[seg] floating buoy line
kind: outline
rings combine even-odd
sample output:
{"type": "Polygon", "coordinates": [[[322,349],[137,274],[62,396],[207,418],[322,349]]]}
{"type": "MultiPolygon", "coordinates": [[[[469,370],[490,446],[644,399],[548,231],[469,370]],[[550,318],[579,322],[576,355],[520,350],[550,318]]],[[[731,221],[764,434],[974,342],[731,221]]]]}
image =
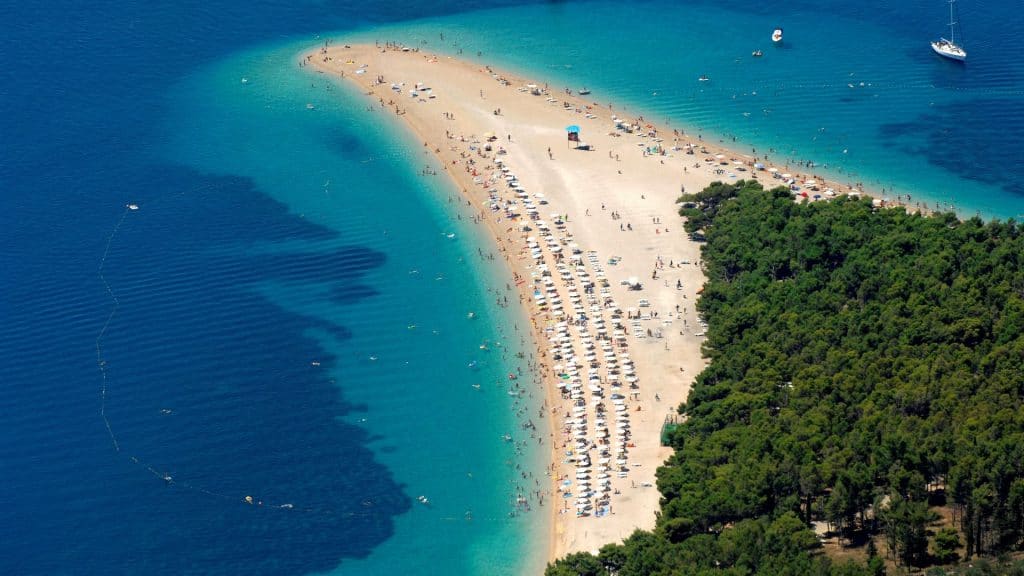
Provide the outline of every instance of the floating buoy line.
{"type": "MultiPolygon", "coordinates": [[[[110,327],[120,310],[120,302],[105,274],[105,269],[113,243],[130,213],[140,210],[140,205],[129,202],[124,209],[108,237],[98,268],[98,275],[111,302],[111,308],[95,340],[96,361],[101,378],[99,394],[100,398],[99,412],[115,453],[123,454],[120,442],[107,414],[107,405],[111,380],[108,370],[109,366],[104,353],[104,339],[110,327]]],[[[265,502],[250,495],[234,495],[220,492],[196,485],[186,480],[180,480],[166,472],[162,472],[155,466],[144,461],[136,455],[127,455],[128,462],[141,468],[158,480],[169,486],[176,487],[224,500],[244,503],[249,505],[288,510],[298,509],[307,512],[332,513],[332,509],[311,507],[297,508],[294,504],[286,502],[265,502]]],[[[344,512],[345,516],[373,516],[371,513],[344,512]]],[[[373,506],[371,501],[361,503],[366,507],[373,506]]]]}
{"type": "MultiPolygon", "coordinates": [[[[107,406],[112,379],[109,370],[109,365],[104,352],[104,340],[120,309],[120,301],[105,274],[106,264],[115,241],[129,215],[141,209],[139,204],[129,202],[124,208],[107,239],[97,270],[97,274],[111,303],[111,307],[95,340],[96,363],[100,374],[99,413],[110,440],[114,452],[118,455],[125,455],[129,463],[140,468],[155,479],[171,487],[185,490],[228,502],[234,502],[249,506],[286,511],[332,515],[343,517],[375,517],[380,515],[369,511],[363,512],[341,511],[329,506],[298,505],[290,502],[278,502],[266,501],[249,494],[230,494],[195,484],[186,479],[176,477],[136,455],[125,454],[107,412],[107,406]]],[[[460,517],[451,516],[437,517],[441,521],[473,521],[475,516],[468,510],[460,517]]],[[[425,496],[420,495],[415,499],[429,509],[433,503],[425,496]]],[[[506,522],[508,517],[475,517],[479,520],[506,522]]],[[[371,509],[377,504],[370,499],[359,503],[364,508],[371,509]]],[[[314,361],[311,366],[319,366],[320,362],[314,361]]],[[[171,413],[167,408],[161,413],[171,413]]]]}

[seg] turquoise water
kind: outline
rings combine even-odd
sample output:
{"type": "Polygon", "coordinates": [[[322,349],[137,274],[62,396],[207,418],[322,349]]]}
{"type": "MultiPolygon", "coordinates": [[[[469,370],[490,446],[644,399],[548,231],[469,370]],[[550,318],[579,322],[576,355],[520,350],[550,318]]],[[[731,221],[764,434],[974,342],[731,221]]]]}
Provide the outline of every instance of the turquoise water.
{"type": "Polygon", "coordinates": [[[930,207],[954,205],[961,214],[1008,218],[1024,214],[1024,189],[1012,173],[1024,164],[1024,144],[1012,136],[1024,130],[1024,62],[1002,55],[1020,52],[1024,39],[1011,31],[1024,29],[1024,15],[1004,3],[959,3],[970,52],[967,66],[941,60],[932,53],[927,41],[947,32],[945,4],[919,1],[884,7],[872,4],[826,6],[767,2],[752,10],[748,3],[728,2],[671,5],[663,2],[644,2],[628,5],[607,2],[555,3],[462,14],[378,28],[355,37],[368,40],[388,38],[471,57],[505,67],[558,86],[591,88],[595,102],[623,104],[676,126],[717,138],[743,152],[768,153],[773,161],[815,162],[815,170],[892,194],[910,194],[930,207]],[[785,43],[774,47],[768,37],[775,26],[785,27],[785,43]],[[755,48],[765,52],[762,58],[750,57],[755,48]],[[712,78],[708,83],[696,81],[703,73],[712,78]]]}
{"type": "MultiPolygon", "coordinates": [[[[542,507],[523,514],[514,503],[520,487],[534,489],[534,479],[520,476],[545,469],[547,444],[540,451],[520,424],[536,416],[542,389],[523,380],[534,394],[515,401],[508,393],[507,373],[528,368],[518,354],[530,355],[530,344],[514,326],[529,327],[521,311],[494,304],[512,278],[500,260],[481,259],[479,251],[498,254],[492,240],[475,227],[444,176],[422,176],[411,167],[441,169],[390,116],[365,111],[366,104],[349,87],[296,68],[296,45],[240,54],[197,72],[169,96],[174,137],[164,154],[201,172],[249,175],[257,186],[301,218],[339,233],[336,248],[352,244],[377,248],[390,256],[363,279],[374,291],[354,303],[338,304],[329,284],[265,282],[252,288],[276,305],[292,313],[352,327],[351,338],[340,342],[328,331],[312,329],[309,334],[337,361],[330,374],[347,401],[363,408],[348,419],[373,435],[372,449],[410,496],[426,496],[430,505],[414,503],[411,512],[396,519],[395,535],[364,560],[344,563],[337,572],[345,574],[390,574],[420,570],[425,563],[449,573],[515,573],[540,570],[549,517],[542,507]],[[516,437],[512,444],[503,439],[505,433],[516,437]]],[[[262,249],[287,252],[297,247],[277,242],[262,249]]],[[[332,250],[331,244],[318,243],[314,250],[332,250]]]]}
{"type": "MultiPolygon", "coordinates": [[[[926,149],[936,144],[935,125],[943,113],[983,94],[1016,97],[1012,84],[988,76],[981,63],[965,70],[934,59],[918,36],[895,34],[892,24],[843,12],[824,20],[817,11],[792,10],[783,14],[788,40],[779,48],[765,39],[779,17],[714,6],[666,8],[661,2],[630,6],[629,22],[659,22],[657,27],[638,27],[624,21],[622,5],[598,2],[527,6],[464,13],[341,34],[337,41],[397,40],[501,66],[559,85],[592,88],[596,101],[611,101],[745,150],[745,145],[792,164],[813,159],[821,171],[892,194],[912,194],[919,202],[1004,218],[1024,212],[1024,200],[1013,182],[984,180],[926,149]],[[971,88],[967,74],[994,86],[971,88]],[[766,50],[763,59],[749,57],[752,48],[766,50]],[[695,82],[701,73],[713,77],[709,84],[695,82]]],[[[386,253],[400,255],[367,278],[373,285],[389,287],[359,306],[362,321],[383,324],[335,350],[342,358],[336,376],[374,386],[344,386],[346,397],[386,419],[423,423],[416,414],[424,409],[472,434],[496,438],[516,425],[512,419],[497,424],[487,415],[508,410],[495,384],[487,403],[455,415],[449,406],[482,399],[465,385],[470,381],[501,382],[502,367],[485,376],[465,372],[466,364],[486,358],[473,349],[482,340],[508,338],[482,330],[448,336],[426,332],[425,308],[450,310],[436,323],[445,331],[465,329],[460,303],[489,300],[474,278],[500,286],[505,273],[499,266],[474,267],[473,247],[489,242],[460,226],[443,200],[454,193],[445,181],[414,175],[431,161],[391,118],[366,112],[358,95],[321,77],[295,72],[292,57],[318,40],[227,59],[193,80],[192,97],[171,100],[194,102],[183,113],[199,125],[182,131],[183,118],[172,117],[178,134],[187,137],[188,164],[246,174],[291,210],[364,246],[384,242],[386,253]],[[425,383],[420,396],[405,388],[428,372],[462,376],[454,388],[425,383]],[[354,222],[345,209],[350,201],[362,204],[361,215],[354,222]],[[461,351],[442,361],[435,357],[437,349],[461,351]],[[395,212],[396,203],[418,202],[416,209],[395,212]],[[422,214],[436,223],[424,235],[422,214]],[[359,356],[372,354],[381,359],[369,364],[359,356]],[[443,235],[456,230],[458,243],[443,235]],[[464,267],[460,278],[448,267],[464,267]],[[423,294],[412,304],[407,294],[423,294]],[[421,293],[427,284],[436,294],[421,293]]],[[[396,522],[396,536],[377,548],[367,561],[345,565],[343,573],[387,573],[411,556],[443,563],[459,558],[458,571],[494,573],[495,566],[513,567],[541,545],[546,519],[538,514],[510,523],[501,515],[508,502],[493,498],[509,480],[501,445],[455,443],[446,427],[410,443],[401,431],[368,416],[362,424],[389,447],[378,457],[413,494],[426,493],[460,504],[446,510],[438,533],[437,511],[416,509],[396,522]],[[473,509],[473,523],[458,522],[458,507],[473,509]],[[460,555],[455,543],[471,543],[460,555]]],[[[297,301],[294,288],[268,287],[266,293],[278,306],[320,319],[346,313],[325,305],[315,289],[297,301]]],[[[506,326],[516,318],[500,313],[492,322],[506,326]]],[[[533,470],[539,470],[544,454],[533,454],[533,470]]]]}
{"type": "Polygon", "coordinates": [[[962,67],[931,55],[926,42],[945,32],[944,2],[699,1],[679,3],[548,2],[524,5],[471,0],[424,4],[307,1],[258,3],[218,0],[161,5],[127,0],[96,4],[57,0],[6,7],[0,87],[0,235],[2,408],[0,574],[307,574],[511,574],[540,572],[549,514],[517,511],[512,498],[547,461],[520,426],[535,398],[512,399],[506,378],[530,347],[515,335],[521,312],[494,304],[508,278],[501,263],[478,258],[495,249],[465,217],[444,178],[419,175],[432,161],[393,118],[364,112],[361,97],[295,66],[296,55],[324,38],[395,39],[477,58],[561,86],[590,87],[597,102],[612,101],[685,128],[794,161],[810,159],[842,176],[972,213],[1013,217],[1024,212],[1024,192],[1015,171],[1024,163],[1023,12],[1011,2],[959,2],[970,61],[962,67]],[[767,36],[776,25],[786,28],[785,46],[768,46],[767,36]],[[505,433],[529,444],[520,455],[505,433]]]}

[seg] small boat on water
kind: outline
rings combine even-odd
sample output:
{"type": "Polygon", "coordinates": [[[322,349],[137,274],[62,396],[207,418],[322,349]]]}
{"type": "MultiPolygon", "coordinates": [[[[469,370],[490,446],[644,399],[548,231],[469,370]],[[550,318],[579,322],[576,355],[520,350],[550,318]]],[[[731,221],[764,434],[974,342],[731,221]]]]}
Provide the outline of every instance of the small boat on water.
{"type": "Polygon", "coordinates": [[[589,89],[585,88],[578,90],[578,95],[587,95],[591,94],[591,91],[589,89]]]}
{"type": "Polygon", "coordinates": [[[771,37],[773,42],[777,44],[782,42],[783,38],[783,30],[780,26],[780,28],[776,28],[773,32],[771,37]]]}
{"type": "Polygon", "coordinates": [[[931,46],[934,52],[943,57],[953,60],[962,62],[966,60],[967,54],[964,48],[956,42],[957,37],[958,23],[955,17],[954,6],[956,0],[949,0],[950,12],[950,39],[942,38],[931,42],[931,46]]]}
{"type": "Polygon", "coordinates": [[[710,79],[705,73],[698,78],[698,81],[703,82],[709,81],[710,79]]]}
{"type": "Polygon", "coordinates": [[[762,57],[763,55],[763,53],[760,49],[753,51],[752,54],[753,57],[762,57]]]}

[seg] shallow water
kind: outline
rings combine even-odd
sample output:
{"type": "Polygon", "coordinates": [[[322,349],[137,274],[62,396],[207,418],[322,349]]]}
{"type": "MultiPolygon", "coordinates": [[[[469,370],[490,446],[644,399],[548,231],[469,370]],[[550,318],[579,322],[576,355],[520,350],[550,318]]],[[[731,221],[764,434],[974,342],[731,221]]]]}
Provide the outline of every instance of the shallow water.
{"type": "Polygon", "coordinates": [[[0,299],[3,435],[0,439],[0,505],[9,515],[0,525],[0,571],[13,574],[174,572],[233,573],[511,573],[540,571],[547,513],[509,515],[521,470],[542,471],[547,454],[532,450],[518,457],[505,432],[526,440],[505,375],[517,367],[519,313],[493,305],[508,272],[477,254],[494,248],[448,201],[453,192],[442,178],[419,175],[429,161],[393,120],[364,113],[358,96],[295,67],[293,57],[324,34],[423,41],[573,88],[590,87],[597,102],[612,100],[671,122],[785,158],[810,159],[873,185],[956,206],[962,213],[1007,216],[1024,213],[1016,170],[1024,156],[1020,47],[1023,17],[1006,2],[958,2],[971,60],[964,68],[936,59],[926,42],[944,31],[946,5],[940,2],[881,3],[725,2],[612,4],[564,2],[466,12],[496,3],[458,2],[437,6],[295,3],[244,4],[225,0],[161,8],[129,2],[98,6],[59,2],[4,10],[8,64],[0,69],[0,191],[0,237],[4,298],[0,299]],[[767,35],[778,24],[787,32],[783,48],[768,46],[767,35]],[[99,414],[105,410],[118,451],[99,414]],[[396,28],[389,22],[431,16],[396,28]]]}
{"type": "Polygon", "coordinates": [[[944,60],[932,53],[928,41],[948,32],[946,3],[916,0],[898,4],[777,2],[701,2],[679,5],[654,1],[631,4],[628,10],[618,3],[596,2],[547,4],[449,16],[376,29],[359,37],[395,39],[471,56],[523,72],[559,87],[591,88],[594,101],[619,103],[677,126],[717,137],[745,153],[768,154],[773,161],[814,162],[817,170],[872,187],[945,208],[952,204],[961,214],[1008,218],[1024,213],[1024,189],[1014,174],[1024,158],[1024,142],[1011,136],[1024,130],[1024,62],[1015,56],[1024,48],[1024,37],[1011,31],[1024,29],[1024,15],[1008,2],[957,2],[969,57],[966,65],[944,60]],[[768,36],[777,25],[785,30],[783,44],[774,46],[768,36]],[[754,49],[762,49],[763,57],[751,57],[754,49]]]}

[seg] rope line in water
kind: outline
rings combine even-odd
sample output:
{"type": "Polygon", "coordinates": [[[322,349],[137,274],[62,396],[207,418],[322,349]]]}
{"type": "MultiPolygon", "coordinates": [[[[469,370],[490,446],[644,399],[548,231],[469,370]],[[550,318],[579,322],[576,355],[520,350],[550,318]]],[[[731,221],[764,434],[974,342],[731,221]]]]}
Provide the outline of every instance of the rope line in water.
{"type": "MultiPolygon", "coordinates": [[[[108,370],[108,364],[104,354],[104,339],[120,308],[120,303],[116,293],[105,275],[105,268],[114,242],[130,212],[138,210],[139,206],[132,204],[127,204],[108,237],[104,250],[99,262],[97,273],[112,304],[111,308],[95,340],[96,362],[101,375],[99,412],[115,453],[122,454],[122,447],[106,412],[111,380],[108,370]]],[[[144,462],[134,454],[127,457],[129,463],[142,469],[155,478],[171,486],[176,487],[228,502],[236,503],[241,502],[257,507],[270,508],[326,515],[335,515],[343,518],[366,517],[377,517],[381,515],[369,512],[340,511],[332,507],[298,506],[288,502],[277,503],[264,501],[249,495],[228,494],[175,478],[169,474],[159,471],[154,465],[144,462]]],[[[507,522],[509,517],[474,517],[470,510],[462,517],[445,516],[436,519],[442,521],[490,521],[507,522]]],[[[365,501],[360,504],[367,509],[376,505],[371,501],[365,501]]],[[[421,500],[425,507],[430,507],[429,503],[421,500]]]]}
{"type": "MultiPolygon", "coordinates": [[[[136,204],[128,204],[125,208],[107,239],[97,272],[107,294],[112,302],[112,306],[95,340],[96,359],[101,378],[99,411],[113,448],[116,453],[122,452],[120,443],[107,414],[107,403],[109,395],[110,377],[108,373],[108,364],[104,354],[103,341],[114,319],[119,314],[120,302],[105,274],[105,269],[114,241],[130,212],[139,209],[136,204]]],[[[222,499],[235,502],[241,500],[238,496],[218,492],[184,481],[177,481],[169,474],[160,472],[152,465],[143,462],[136,456],[129,456],[128,461],[132,464],[140,467],[156,478],[168,484],[222,499]]],[[[285,509],[294,509],[293,505],[289,503],[276,504],[266,503],[246,495],[241,501],[255,505],[266,505],[270,507],[285,509]]],[[[305,507],[304,511],[315,512],[319,510],[305,507]]],[[[352,517],[356,513],[347,513],[352,517]]]]}
{"type": "MultiPolygon", "coordinates": [[[[114,241],[131,211],[139,210],[136,204],[127,204],[124,209],[108,238],[99,264],[97,273],[112,303],[112,307],[95,340],[96,359],[101,378],[99,411],[115,452],[121,454],[121,445],[106,412],[109,393],[110,377],[108,373],[108,364],[104,354],[103,341],[114,319],[119,314],[120,302],[105,274],[105,269],[114,241]]],[[[295,509],[292,503],[267,503],[249,496],[240,498],[236,495],[222,493],[185,481],[177,480],[169,474],[161,472],[152,465],[144,462],[136,456],[129,456],[128,461],[132,464],[140,467],[156,478],[167,484],[221,499],[234,502],[242,501],[249,504],[282,509],[295,509]]],[[[320,510],[313,508],[303,508],[302,511],[311,512],[329,512],[329,510],[320,510]]],[[[356,516],[357,513],[347,512],[346,516],[356,516]]],[[[372,516],[368,513],[360,515],[372,516]]]]}
{"type": "Polygon", "coordinates": [[[120,452],[120,447],[106,413],[106,404],[108,392],[108,379],[106,361],[103,356],[102,341],[112,321],[119,309],[119,302],[104,274],[104,268],[114,239],[128,214],[130,207],[126,205],[120,217],[111,234],[108,237],[104,252],[99,265],[98,274],[105,288],[113,303],[112,307],[96,339],[95,344],[97,362],[101,375],[101,387],[100,394],[101,398],[100,413],[114,448],[115,452],[120,452]]]}

